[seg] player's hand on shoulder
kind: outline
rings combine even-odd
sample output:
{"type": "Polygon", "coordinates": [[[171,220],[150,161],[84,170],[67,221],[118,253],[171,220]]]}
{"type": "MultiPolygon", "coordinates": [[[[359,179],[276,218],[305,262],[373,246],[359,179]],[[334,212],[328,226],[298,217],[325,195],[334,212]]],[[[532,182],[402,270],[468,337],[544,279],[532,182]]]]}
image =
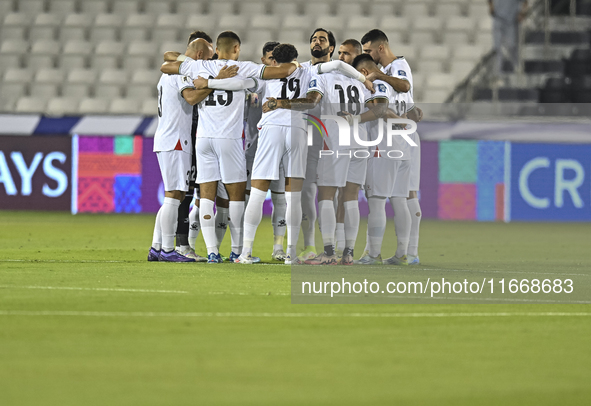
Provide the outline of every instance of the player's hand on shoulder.
{"type": "Polygon", "coordinates": [[[198,78],[193,80],[193,83],[195,87],[197,90],[204,89],[208,88],[208,80],[200,76],[198,78]]]}
{"type": "Polygon", "coordinates": [[[364,83],[365,86],[372,94],[375,93],[375,88],[374,90],[373,82],[366,77],[366,79],[364,83]]]}
{"type": "Polygon", "coordinates": [[[224,79],[231,78],[237,75],[239,69],[238,65],[226,65],[222,67],[222,68],[215,79],[224,79]]]}
{"type": "Polygon", "coordinates": [[[375,81],[375,80],[380,78],[380,74],[381,73],[373,71],[375,72],[371,72],[366,76],[366,80],[371,81],[371,82],[375,81]]]}

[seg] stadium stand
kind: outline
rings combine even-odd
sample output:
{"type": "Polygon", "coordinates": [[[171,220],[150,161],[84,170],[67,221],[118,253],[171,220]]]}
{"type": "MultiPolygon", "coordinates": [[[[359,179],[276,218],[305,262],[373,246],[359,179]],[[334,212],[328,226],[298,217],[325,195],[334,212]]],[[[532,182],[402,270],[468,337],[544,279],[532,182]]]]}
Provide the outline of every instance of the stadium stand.
{"type": "MultiPolygon", "coordinates": [[[[407,57],[415,73],[415,97],[418,102],[440,102],[459,98],[451,93],[461,93],[467,77],[483,60],[492,47],[492,23],[485,0],[419,0],[411,2],[397,0],[355,1],[314,1],[222,0],[213,2],[180,0],[9,0],[0,2],[0,88],[2,92],[1,112],[42,110],[51,105],[51,111],[71,110],[60,107],[67,101],[76,99],[81,111],[114,112],[143,113],[145,97],[154,95],[155,90],[147,91],[148,86],[154,87],[158,77],[158,68],[164,50],[183,50],[188,32],[199,28],[214,36],[222,30],[235,30],[243,40],[241,59],[259,61],[261,45],[270,39],[293,43],[298,46],[301,62],[308,57],[308,35],[317,25],[333,30],[338,41],[353,37],[358,39],[371,28],[381,28],[390,36],[394,53],[407,57]],[[81,69],[101,78],[113,70],[121,80],[108,82],[71,82],[81,69]],[[34,72],[52,69],[56,78],[52,86],[38,87],[45,76],[34,72]],[[94,98],[125,97],[130,107],[122,110],[121,103],[90,102],[94,98]],[[31,82],[15,80],[13,72],[21,68],[31,72],[31,82]],[[136,77],[143,78],[138,82],[126,83],[136,77]],[[34,104],[28,98],[38,98],[34,104]]],[[[576,8],[577,17],[550,18],[549,44],[540,22],[526,27],[522,55],[524,72],[507,75],[502,86],[496,89],[484,81],[473,84],[472,100],[512,100],[525,97],[529,100],[572,100],[572,80],[591,73],[583,69],[589,66],[589,27],[590,1],[577,0],[576,8]]]]}

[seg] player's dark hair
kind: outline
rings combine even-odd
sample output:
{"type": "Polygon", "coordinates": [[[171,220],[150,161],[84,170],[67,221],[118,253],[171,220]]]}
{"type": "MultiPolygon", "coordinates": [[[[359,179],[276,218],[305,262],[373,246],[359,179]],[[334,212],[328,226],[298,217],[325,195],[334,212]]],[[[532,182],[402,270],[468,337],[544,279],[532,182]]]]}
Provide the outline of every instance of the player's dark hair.
{"type": "Polygon", "coordinates": [[[329,46],[333,46],[333,52],[330,53],[331,58],[334,52],[334,49],[336,49],[336,40],[332,32],[323,28],[316,28],[310,37],[309,43],[311,43],[314,36],[317,32],[322,31],[327,33],[328,38],[329,42],[329,46]]]}
{"type": "Polygon", "coordinates": [[[361,65],[365,63],[369,63],[371,62],[372,64],[377,66],[374,60],[369,54],[365,53],[361,54],[354,58],[353,63],[352,61],[352,66],[357,69],[359,65],[361,65]]]}
{"type": "Polygon", "coordinates": [[[276,46],[273,50],[273,56],[277,63],[286,63],[291,62],[299,56],[297,50],[294,45],[288,44],[281,44],[276,46]]]}
{"type": "Polygon", "coordinates": [[[216,46],[220,47],[219,46],[220,40],[229,39],[234,40],[238,42],[238,44],[241,44],[241,40],[237,34],[231,31],[224,31],[218,35],[216,42],[216,46]]]}
{"type": "Polygon", "coordinates": [[[213,43],[212,39],[208,34],[203,31],[196,30],[198,31],[193,31],[189,36],[188,40],[188,44],[189,44],[195,40],[200,38],[205,40],[211,44],[213,43]]]}
{"type": "Polygon", "coordinates": [[[341,43],[343,44],[340,45],[348,45],[353,46],[356,50],[358,54],[362,54],[363,52],[362,46],[360,42],[354,39],[348,39],[341,43]]]}
{"type": "Polygon", "coordinates": [[[368,42],[389,42],[388,38],[384,32],[378,29],[373,29],[365,34],[362,38],[361,41],[362,44],[366,44],[368,42]]]}
{"type": "Polygon", "coordinates": [[[280,44],[279,42],[275,41],[270,41],[265,43],[262,49],[263,55],[264,56],[269,52],[274,50],[274,48],[280,44]]]}

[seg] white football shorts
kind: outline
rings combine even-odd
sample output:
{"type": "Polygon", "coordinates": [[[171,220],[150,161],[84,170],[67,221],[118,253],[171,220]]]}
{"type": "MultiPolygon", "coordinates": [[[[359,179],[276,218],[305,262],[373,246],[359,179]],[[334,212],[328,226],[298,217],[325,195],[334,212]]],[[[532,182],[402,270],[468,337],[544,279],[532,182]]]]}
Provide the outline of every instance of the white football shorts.
{"type": "Polygon", "coordinates": [[[365,183],[368,159],[362,150],[338,150],[329,155],[324,154],[318,159],[317,182],[318,186],[345,187],[347,182],[362,185],[365,183]],[[354,155],[357,151],[357,156],[354,155]]]}
{"type": "Polygon", "coordinates": [[[230,184],[244,182],[246,181],[246,160],[241,139],[228,139],[206,138],[202,137],[197,139],[196,151],[197,157],[197,183],[199,184],[222,180],[223,184],[230,184]]]}
{"type": "Polygon", "coordinates": [[[253,166],[253,179],[279,180],[286,177],[292,178],[304,178],[306,173],[307,143],[307,134],[303,129],[296,127],[265,125],[260,129],[259,134],[258,147],[253,166]]]}
{"type": "Polygon", "coordinates": [[[411,161],[409,160],[402,161],[391,159],[383,156],[379,158],[373,157],[369,159],[367,171],[367,178],[364,189],[367,197],[381,197],[385,198],[392,197],[408,197],[409,191],[409,184],[411,161]]]}
{"type": "Polygon", "coordinates": [[[181,150],[173,150],[171,151],[161,151],[156,153],[163,181],[165,191],[182,191],[187,192],[189,189],[189,182],[191,174],[191,154],[184,152],[181,150]]]}

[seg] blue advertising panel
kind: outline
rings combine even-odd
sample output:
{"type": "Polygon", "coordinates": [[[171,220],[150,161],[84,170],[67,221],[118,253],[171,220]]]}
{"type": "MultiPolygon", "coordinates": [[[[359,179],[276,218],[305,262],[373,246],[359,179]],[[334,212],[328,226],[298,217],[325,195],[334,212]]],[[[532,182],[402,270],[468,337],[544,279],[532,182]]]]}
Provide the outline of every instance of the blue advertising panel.
{"type": "Polygon", "coordinates": [[[508,217],[512,220],[580,221],[591,221],[591,145],[543,144],[533,144],[511,143],[510,174],[510,213],[508,217]]]}

